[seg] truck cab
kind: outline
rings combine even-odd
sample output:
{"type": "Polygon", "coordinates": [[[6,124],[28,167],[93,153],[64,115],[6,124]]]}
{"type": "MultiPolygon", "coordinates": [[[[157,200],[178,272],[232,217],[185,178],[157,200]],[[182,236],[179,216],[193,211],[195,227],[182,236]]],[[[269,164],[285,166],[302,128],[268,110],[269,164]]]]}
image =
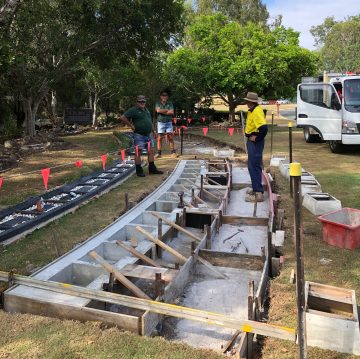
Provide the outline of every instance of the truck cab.
{"type": "Polygon", "coordinates": [[[314,142],[322,140],[327,142],[332,152],[338,153],[342,150],[344,145],[360,145],[360,76],[344,75],[346,76],[336,76],[330,79],[324,77],[325,82],[303,83],[299,84],[297,90],[297,127],[303,128],[304,134],[304,138],[306,142],[314,142]]]}

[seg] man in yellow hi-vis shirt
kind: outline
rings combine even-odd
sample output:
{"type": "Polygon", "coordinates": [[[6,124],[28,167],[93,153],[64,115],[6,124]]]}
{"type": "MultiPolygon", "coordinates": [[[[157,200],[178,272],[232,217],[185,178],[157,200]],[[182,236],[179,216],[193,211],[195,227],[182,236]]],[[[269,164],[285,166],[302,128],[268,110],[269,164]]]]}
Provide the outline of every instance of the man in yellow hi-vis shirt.
{"type": "Polygon", "coordinates": [[[258,104],[258,95],[253,92],[248,92],[246,97],[244,98],[248,107],[247,119],[245,129],[245,134],[247,138],[248,162],[248,168],[252,184],[252,189],[248,189],[246,198],[244,199],[248,202],[262,202],[264,199],[264,190],[262,184],[262,161],[265,139],[268,129],[265,118],[264,112],[258,104]]]}

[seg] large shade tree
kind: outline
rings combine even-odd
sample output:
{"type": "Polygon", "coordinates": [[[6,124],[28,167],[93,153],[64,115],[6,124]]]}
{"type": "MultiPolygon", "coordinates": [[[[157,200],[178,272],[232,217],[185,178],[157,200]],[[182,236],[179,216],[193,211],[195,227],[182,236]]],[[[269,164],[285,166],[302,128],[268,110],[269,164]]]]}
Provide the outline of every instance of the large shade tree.
{"type": "Polygon", "coordinates": [[[261,0],[194,0],[194,8],[196,9],[196,13],[204,15],[209,15],[218,12],[226,15],[232,20],[239,22],[241,24],[245,24],[248,22],[252,22],[266,24],[269,16],[266,6],[261,0]]]}
{"type": "Polygon", "coordinates": [[[272,30],[254,23],[249,23],[243,26],[220,14],[198,17],[189,29],[187,45],[179,49],[169,56],[167,66],[167,74],[177,86],[184,88],[190,93],[199,95],[203,97],[218,96],[229,106],[229,121],[234,120],[236,106],[243,102],[243,98],[247,91],[257,91],[260,95],[277,97],[293,95],[296,85],[300,80],[301,76],[312,74],[315,68],[316,56],[311,52],[299,46],[299,34],[291,29],[279,26],[272,30]]]}
{"type": "Polygon", "coordinates": [[[26,131],[31,137],[35,132],[34,120],[40,103],[52,88],[65,76],[81,70],[81,59],[89,58],[103,68],[114,58],[141,61],[155,55],[157,51],[168,49],[176,44],[176,37],[181,31],[182,24],[181,15],[183,8],[183,0],[158,0],[136,1],[106,0],[28,0],[20,3],[10,22],[0,23],[0,68],[3,80],[8,82],[20,96],[25,114],[26,131]]]}
{"type": "Polygon", "coordinates": [[[320,49],[320,53],[323,70],[341,72],[352,71],[360,69],[360,58],[359,54],[360,50],[360,15],[349,18],[343,21],[336,22],[333,17],[326,18],[322,24],[312,27],[311,32],[314,37],[316,43],[320,49]]]}

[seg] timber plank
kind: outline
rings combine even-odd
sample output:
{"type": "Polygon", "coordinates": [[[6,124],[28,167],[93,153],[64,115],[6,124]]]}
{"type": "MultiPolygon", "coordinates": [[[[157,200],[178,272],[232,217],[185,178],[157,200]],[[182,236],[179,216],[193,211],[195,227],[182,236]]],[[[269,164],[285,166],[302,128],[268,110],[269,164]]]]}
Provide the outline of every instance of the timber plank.
{"type": "Polygon", "coordinates": [[[263,270],[263,264],[262,257],[254,255],[243,254],[228,252],[222,252],[204,249],[199,249],[199,255],[213,265],[225,267],[236,268],[243,268],[251,270],[263,270]]]}
{"type": "Polygon", "coordinates": [[[265,217],[247,217],[239,216],[223,215],[222,218],[222,223],[225,224],[236,224],[254,226],[267,226],[269,221],[269,218],[265,217]]]}
{"type": "Polygon", "coordinates": [[[178,273],[180,271],[173,269],[153,267],[141,265],[132,264],[128,264],[119,270],[122,274],[128,277],[147,279],[155,280],[155,273],[162,273],[162,279],[166,282],[171,282],[178,273]]]}

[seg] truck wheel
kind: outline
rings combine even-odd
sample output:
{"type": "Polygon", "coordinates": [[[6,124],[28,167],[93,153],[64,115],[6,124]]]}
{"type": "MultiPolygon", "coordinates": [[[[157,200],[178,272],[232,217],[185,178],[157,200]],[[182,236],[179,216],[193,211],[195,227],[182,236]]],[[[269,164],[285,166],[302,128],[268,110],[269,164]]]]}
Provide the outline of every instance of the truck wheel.
{"type": "Polygon", "coordinates": [[[306,143],[315,143],[320,141],[320,136],[317,134],[311,134],[309,129],[308,127],[304,127],[303,130],[304,139],[306,143]]]}
{"type": "Polygon", "coordinates": [[[330,149],[332,151],[330,152],[337,153],[342,153],[343,149],[343,145],[340,142],[332,140],[333,141],[327,141],[330,149]]]}

